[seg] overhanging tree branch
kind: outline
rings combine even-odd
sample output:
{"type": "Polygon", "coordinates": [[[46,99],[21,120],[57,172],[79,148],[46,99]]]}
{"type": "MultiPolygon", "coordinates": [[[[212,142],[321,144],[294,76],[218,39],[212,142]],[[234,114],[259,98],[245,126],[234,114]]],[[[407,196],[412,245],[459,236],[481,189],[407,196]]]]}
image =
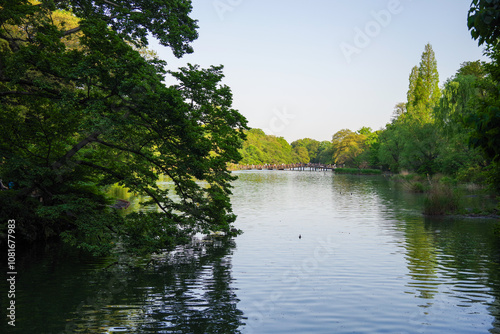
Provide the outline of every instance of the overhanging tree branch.
{"type": "MultiPolygon", "coordinates": [[[[97,169],[110,175],[117,179],[122,181],[126,179],[122,174],[120,174],[113,170],[93,163],[86,161],[76,161],[76,163],[82,165],[97,169]]],[[[139,185],[139,183],[135,182],[133,182],[133,184],[143,191],[149,196],[150,196],[163,212],[168,213],[168,210],[164,207],[162,203],[155,195],[155,194],[148,189],[139,185]]]]}
{"type": "MultiPolygon", "coordinates": [[[[245,129],[244,117],[236,118],[229,109],[214,110],[209,100],[199,98],[200,110],[192,111],[180,93],[165,85],[163,62],[145,60],[138,50],[131,48],[129,41],[137,46],[146,45],[148,36],[155,36],[162,45],[169,46],[176,57],[193,52],[190,43],[197,38],[197,22],[189,16],[192,9],[191,0],[125,0],[67,1],[55,0],[35,6],[31,0],[8,3],[19,18],[11,25],[4,24],[1,34],[7,36],[1,41],[2,59],[0,71],[0,105],[9,112],[0,113],[0,140],[3,144],[0,154],[1,172],[16,181],[16,201],[25,209],[34,227],[40,226],[40,234],[64,232],[77,237],[79,245],[103,250],[103,243],[95,240],[96,235],[107,229],[120,226],[127,217],[115,217],[102,206],[102,187],[119,183],[148,196],[147,202],[157,205],[162,216],[179,223],[183,221],[193,226],[186,233],[207,229],[212,223],[215,228],[227,230],[234,219],[230,211],[228,184],[231,179],[230,174],[218,173],[224,162],[237,158],[238,141],[229,141],[228,137],[238,138],[238,132],[231,127],[239,124],[245,129]],[[52,222],[68,222],[63,210],[80,207],[85,210],[75,225],[61,224],[58,231],[51,232],[52,222]],[[170,177],[176,189],[166,189],[156,183],[160,174],[170,177]],[[227,148],[229,152],[211,160],[208,151],[227,148]],[[30,196],[42,192],[47,200],[42,202],[31,200],[30,196]],[[16,139],[32,153],[9,144],[16,139]],[[39,114],[44,116],[40,124],[31,121],[39,114]],[[55,10],[68,10],[53,16],[55,10]],[[15,40],[20,35],[25,41],[15,40]],[[169,197],[175,190],[176,198],[169,197]]],[[[221,78],[194,74],[193,89],[200,90],[199,95],[220,99],[225,107],[230,104],[216,88],[221,78]]],[[[158,231],[131,231],[134,238],[155,238],[158,231]]],[[[172,244],[183,242],[181,238],[172,235],[172,244]]],[[[127,231],[117,227],[117,235],[127,231]]]]}
{"type": "Polygon", "coordinates": [[[142,157],[155,166],[162,172],[172,179],[172,180],[176,185],[178,190],[181,194],[183,198],[192,198],[186,194],[179,182],[173,176],[170,170],[164,166],[161,165],[152,158],[147,156],[143,153],[139,151],[127,148],[109,143],[102,140],[96,139],[95,142],[99,143],[106,146],[122,151],[136,154],[142,157]]]}
{"type": "Polygon", "coordinates": [[[88,144],[97,140],[98,136],[103,133],[100,131],[95,131],[90,135],[85,138],[75,145],[62,157],[58,160],[52,164],[52,168],[55,170],[60,168],[72,157],[79,151],[88,144]]]}

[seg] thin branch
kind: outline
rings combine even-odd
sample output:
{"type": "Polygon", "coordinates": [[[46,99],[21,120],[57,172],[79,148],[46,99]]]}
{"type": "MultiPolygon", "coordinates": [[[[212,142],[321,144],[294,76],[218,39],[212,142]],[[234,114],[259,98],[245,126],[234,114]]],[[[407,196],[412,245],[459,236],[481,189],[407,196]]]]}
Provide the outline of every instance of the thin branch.
{"type": "MultiPolygon", "coordinates": [[[[32,93],[30,92],[15,91],[1,92],[0,91],[0,95],[36,95],[45,97],[58,98],[59,98],[60,92],[57,90],[53,89],[45,88],[42,90],[38,87],[32,82],[24,79],[16,80],[18,81],[11,80],[7,80],[3,79],[5,80],[1,80],[1,82],[10,83],[15,82],[15,84],[18,84],[30,87],[33,87],[38,90],[32,93]],[[37,93],[37,91],[47,92],[48,93],[53,95],[37,93]]],[[[42,74],[43,73],[55,76],[51,73],[43,72],[42,70],[42,74]]],[[[59,77],[59,78],[63,79],[67,78],[63,78],[59,77]]]]}
{"type": "Polygon", "coordinates": [[[63,32],[63,35],[64,37],[78,32],[81,31],[81,26],[79,26],[74,28],[73,28],[69,30],[63,32]]]}
{"type": "Polygon", "coordinates": [[[0,96],[15,95],[39,95],[37,94],[28,92],[20,91],[8,91],[4,92],[0,92],[0,96]]]}
{"type": "Polygon", "coordinates": [[[79,151],[88,144],[96,141],[98,136],[103,133],[100,131],[95,131],[90,135],[85,138],[78,143],[62,157],[51,165],[54,170],[61,168],[67,160],[68,160],[72,157],[79,151]]]}
{"type": "Polygon", "coordinates": [[[60,99],[60,97],[54,96],[50,94],[45,94],[33,92],[14,91],[7,91],[5,92],[0,92],[0,96],[18,95],[29,96],[38,96],[43,97],[56,99],[60,99]]]}
{"type": "Polygon", "coordinates": [[[120,7],[121,6],[117,4],[110,1],[104,0],[103,1],[103,2],[111,5],[116,7],[120,7]]]}

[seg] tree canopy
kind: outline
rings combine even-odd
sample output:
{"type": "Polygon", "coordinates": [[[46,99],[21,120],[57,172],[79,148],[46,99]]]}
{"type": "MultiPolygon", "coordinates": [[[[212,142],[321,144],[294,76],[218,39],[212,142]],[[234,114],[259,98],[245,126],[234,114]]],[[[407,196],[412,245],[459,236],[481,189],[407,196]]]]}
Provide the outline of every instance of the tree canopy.
{"type": "Polygon", "coordinates": [[[472,37],[477,40],[479,45],[486,45],[487,48],[485,54],[489,56],[492,61],[484,65],[487,76],[480,84],[482,91],[481,95],[477,102],[477,106],[476,113],[469,115],[467,119],[467,124],[472,130],[470,136],[470,144],[474,147],[479,148],[492,163],[489,167],[491,171],[491,181],[500,191],[500,42],[500,0],[473,0],[469,11],[468,24],[472,37]]]}
{"type": "Polygon", "coordinates": [[[193,64],[176,72],[166,72],[165,63],[153,57],[143,57],[138,48],[146,48],[148,35],[154,36],[162,45],[169,46],[176,58],[193,51],[190,44],[197,36],[197,22],[190,18],[191,0],[131,1],[20,1],[0,1],[0,177],[15,184],[13,191],[2,193],[1,217],[17,218],[20,234],[30,241],[59,235],[69,242],[97,253],[109,250],[117,239],[129,242],[132,247],[154,250],[172,247],[194,233],[221,230],[229,233],[234,220],[229,199],[231,176],[226,167],[227,163],[237,161],[246,126],[246,119],[233,108],[230,88],[222,84],[222,66],[213,66],[205,70],[193,64]],[[125,217],[117,214],[103,192],[106,187],[116,183],[145,196],[158,207],[158,212],[135,214],[125,217]],[[167,175],[175,185],[175,195],[157,185],[159,174],[167,175]],[[178,80],[178,85],[166,86],[163,81],[168,73],[178,80]]]}
{"type": "Polygon", "coordinates": [[[264,164],[291,163],[300,162],[298,157],[294,153],[292,148],[288,142],[282,137],[278,137],[271,135],[266,135],[262,129],[251,129],[246,132],[247,138],[240,152],[242,156],[241,164],[264,164]]]}
{"type": "Polygon", "coordinates": [[[472,37],[477,40],[480,45],[484,44],[495,47],[498,45],[500,36],[500,0],[473,0],[468,15],[468,28],[470,29],[472,37]]]}

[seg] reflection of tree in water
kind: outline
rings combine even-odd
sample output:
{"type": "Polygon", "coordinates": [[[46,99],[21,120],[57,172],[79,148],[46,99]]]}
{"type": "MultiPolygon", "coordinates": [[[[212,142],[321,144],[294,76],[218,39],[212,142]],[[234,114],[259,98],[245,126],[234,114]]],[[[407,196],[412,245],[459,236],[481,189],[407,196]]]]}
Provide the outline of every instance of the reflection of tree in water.
{"type": "Polygon", "coordinates": [[[407,286],[412,289],[409,293],[417,292],[416,296],[427,300],[423,307],[430,307],[442,298],[455,307],[472,307],[476,304],[481,304],[486,306],[490,315],[495,318],[490,333],[500,333],[500,222],[486,219],[472,219],[453,217],[422,217],[422,195],[410,193],[400,188],[396,182],[391,185],[392,190],[385,186],[378,186],[373,188],[381,206],[386,217],[385,221],[392,221],[394,237],[404,241],[404,251],[407,262],[409,280],[407,286]]]}
{"type": "Polygon", "coordinates": [[[145,319],[146,324],[140,327],[144,329],[167,329],[181,333],[238,333],[238,328],[241,324],[242,312],[235,307],[238,301],[235,292],[231,287],[231,265],[229,254],[235,243],[229,240],[223,241],[215,238],[206,243],[198,243],[188,253],[182,252],[172,255],[166,262],[154,266],[151,275],[155,277],[155,283],[145,296],[144,308],[147,315],[145,319]]]}
{"type": "Polygon", "coordinates": [[[408,283],[408,286],[413,288],[419,292],[418,298],[433,299],[435,295],[438,291],[438,287],[440,283],[437,272],[438,265],[434,240],[432,234],[425,230],[423,222],[415,221],[412,223],[407,223],[405,232],[406,242],[406,256],[408,263],[409,275],[411,279],[408,283]]]}
{"type": "Polygon", "coordinates": [[[100,291],[111,290],[107,300],[99,301],[102,296],[97,296],[93,305],[85,305],[74,320],[75,332],[96,333],[155,333],[164,331],[170,333],[239,333],[238,329],[242,324],[243,313],[236,307],[238,300],[235,292],[231,287],[231,267],[230,256],[234,245],[233,241],[220,238],[212,238],[195,242],[162,257],[157,257],[146,266],[131,268],[118,265],[109,268],[108,272],[98,277],[95,289],[98,295],[103,295],[100,291]],[[121,277],[115,286],[110,289],[108,282],[113,277],[121,277]]]}
{"type": "Polygon", "coordinates": [[[338,174],[334,174],[332,180],[333,188],[336,192],[340,192],[346,194],[354,193],[369,197],[377,193],[382,189],[386,188],[386,186],[388,179],[378,176],[360,175],[338,174]]]}
{"type": "Polygon", "coordinates": [[[498,221],[481,219],[456,219],[444,218],[442,219],[426,219],[426,229],[436,235],[436,245],[442,254],[440,261],[440,265],[443,277],[454,282],[452,293],[456,294],[458,306],[466,307],[476,303],[487,305],[490,315],[495,318],[492,325],[491,333],[500,333],[500,225],[498,221]]]}
{"type": "MultiPolygon", "coordinates": [[[[426,217],[421,220],[407,220],[404,225],[406,254],[408,263],[409,275],[412,279],[407,285],[420,292],[419,298],[434,299],[440,294],[446,293],[446,298],[456,307],[467,308],[479,304],[485,305],[489,313],[494,319],[490,333],[500,333],[500,239],[498,234],[499,224],[494,222],[447,218],[442,219],[426,217]]],[[[429,301],[426,306],[431,306],[433,302],[429,301]]]]}

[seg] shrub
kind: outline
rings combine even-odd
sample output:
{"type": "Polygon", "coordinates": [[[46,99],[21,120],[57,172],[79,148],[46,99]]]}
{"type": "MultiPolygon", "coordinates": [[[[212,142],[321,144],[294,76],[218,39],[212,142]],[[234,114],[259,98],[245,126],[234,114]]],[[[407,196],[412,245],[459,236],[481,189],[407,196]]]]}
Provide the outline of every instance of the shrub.
{"type": "Polygon", "coordinates": [[[444,176],[438,181],[444,185],[449,186],[456,186],[457,184],[457,180],[451,177],[447,176],[444,176]]]}
{"type": "Polygon", "coordinates": [[[428,188],[426,185],[426,181],[421,175],[415,174],[402,173],[393,177],[393,181],[400,182],[407,191],[418,193],[422,193],[426,191],[428,188]]]}
{"type": "Polygon", "coordinates": [[[434,183],[428,192],[424,202],[424,214],[431,215],[441,215],[457,213],[463,211],[463,207],[460,195],[457,190],[449,186],[442,183],[434,183]]]}
{"type": "Polygon", "coordinates": [[[424,185],[420,182],[417,181],[415,182],[410,183],[410,190],[413,192],[418,193],[422,193],[426,190],[424,185]]]}

